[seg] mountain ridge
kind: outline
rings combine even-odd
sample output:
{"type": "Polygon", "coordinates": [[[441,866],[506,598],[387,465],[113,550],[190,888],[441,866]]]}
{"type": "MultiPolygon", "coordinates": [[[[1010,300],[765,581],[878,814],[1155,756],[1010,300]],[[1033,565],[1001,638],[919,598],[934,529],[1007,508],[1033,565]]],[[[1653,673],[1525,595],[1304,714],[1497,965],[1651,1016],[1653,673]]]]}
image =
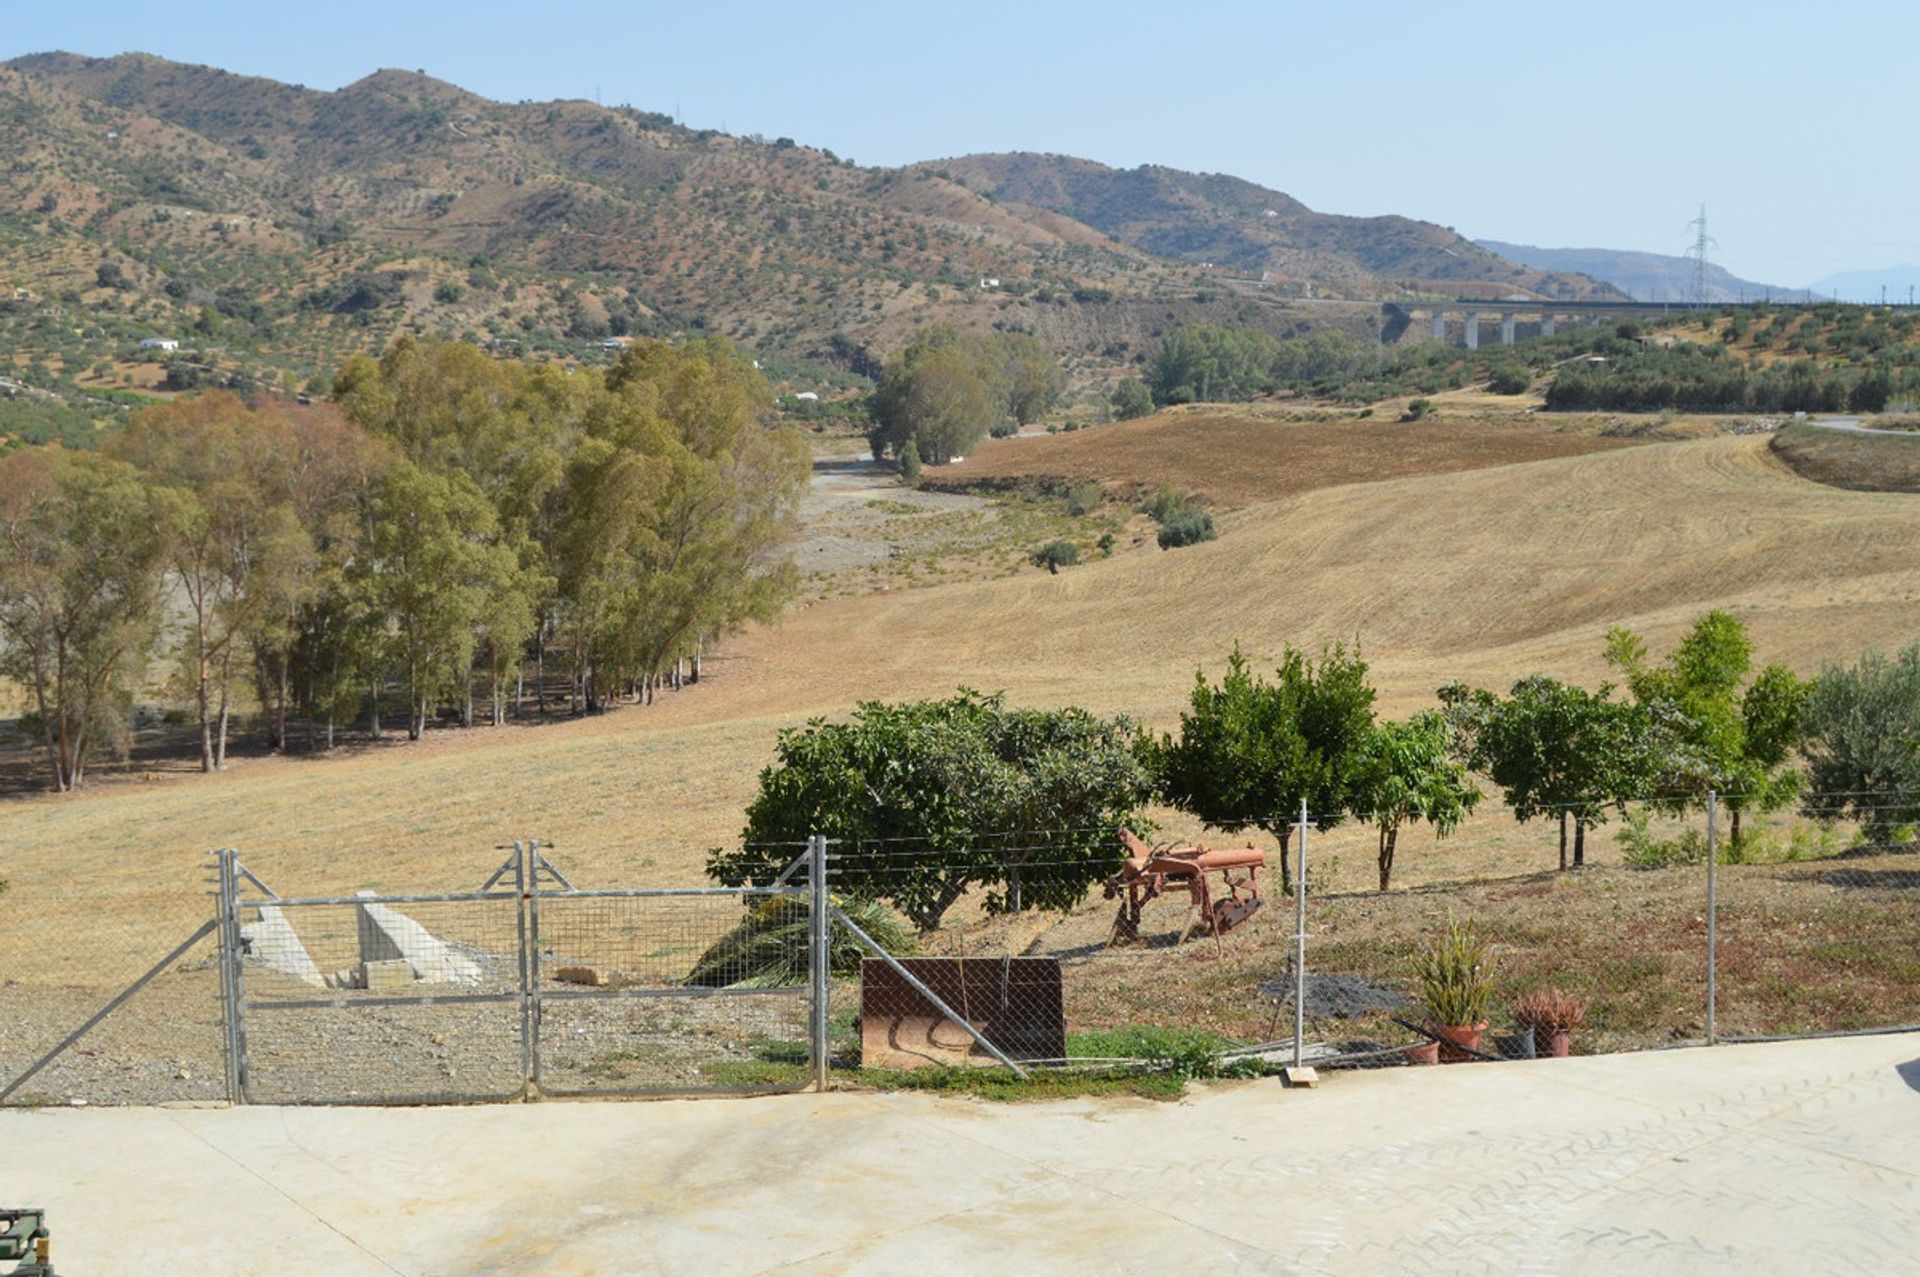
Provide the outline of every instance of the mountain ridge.
{"type": "Polygon", "coordinates": [[[1373,302],[1422,290],[1541,287],[1604,294],[1593,282],[1530,272],[1428,222],[1318,214],[1290,197],[1235,177],[1152,166],[1128,173],[1064,156],[1030,163],[1017,200],[997,190],[1016,175],[981,156],[895,168],[861,168],[823,148],[689,128],[660,113],[577,101],[501,103],[421,73],[386,67],[331,91],[136,53],[101,59],[52,51],[0,63],[0,153],[12,157],[0,200],[0,262],[35,323],[5,329],[18,351],[64,363],[110,355],[136,337],[193,330],[229,364],[254,360],[280,379],[318,376],[352,349],[377,349],[402,330],[456,336],[579,357],[610,336],[718,332],[757,352],[865,369],[929,322],[1035,332],[1082,377],[1117,374],[1169,326],[1196,321],[1252,324],[1281,335],[1332,324],[1360,337],[1378,332],[1373,302]],[[1352,309],[1289,308],[1289,295],[1353,298],[1352,309]],[[1293,288],[1243,287],[1224,277],[1256,267],[1293,288]],[[87,332],[79,351],[35,348],[63,328],[87,332]]]}

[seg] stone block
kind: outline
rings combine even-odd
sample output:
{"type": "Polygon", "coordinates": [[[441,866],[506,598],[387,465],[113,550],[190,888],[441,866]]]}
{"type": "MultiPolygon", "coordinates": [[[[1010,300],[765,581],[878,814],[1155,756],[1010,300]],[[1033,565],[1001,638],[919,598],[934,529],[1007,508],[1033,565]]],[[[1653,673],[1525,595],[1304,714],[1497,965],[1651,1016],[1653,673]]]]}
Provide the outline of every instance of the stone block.
{"type": "Polygon", "coordinates": [[[362,962],[360,986],[374,992],[391,992],[409,988],[415,981],[414,971],[410,962],[403,958],[396,958],[362,962]]]}

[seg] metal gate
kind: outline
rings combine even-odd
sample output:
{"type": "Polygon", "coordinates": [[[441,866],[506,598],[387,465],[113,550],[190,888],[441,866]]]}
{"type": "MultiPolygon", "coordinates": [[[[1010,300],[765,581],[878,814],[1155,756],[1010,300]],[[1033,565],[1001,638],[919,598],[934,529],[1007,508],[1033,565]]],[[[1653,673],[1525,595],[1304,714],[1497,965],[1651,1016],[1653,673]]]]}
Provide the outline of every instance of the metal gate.
{"type": "Polygon", "coordinates": [[[218,937],[230,1094],[239,1102],[295,1104],[467,1102],[539,1097],[801,1090],[823,1073],[824,981],[814,978],[823,953],[825,894],[806,873],[811,846],[781,883],[761,888],[579,889],[533,843],[519,843],[477,891],[281,898],[230,851],[220,853],[218,937]]]}

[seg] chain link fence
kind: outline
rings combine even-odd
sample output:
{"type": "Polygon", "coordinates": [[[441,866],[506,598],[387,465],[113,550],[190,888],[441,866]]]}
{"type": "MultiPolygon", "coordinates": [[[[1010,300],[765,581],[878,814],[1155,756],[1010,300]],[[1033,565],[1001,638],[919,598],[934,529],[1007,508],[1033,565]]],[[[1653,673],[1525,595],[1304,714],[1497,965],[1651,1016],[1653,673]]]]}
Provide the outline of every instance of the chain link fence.
{"type": "Polygon", "coordinates": [[[1916,809],[1912,796],[1830,796],[1854,828],[1748,823],[1736,842],[1718,800],[1706,823],[1620,823],[1580,869],[1511,873],[1511,854],[1381,890],[1355,890],[1351,859],[1365,831],[1318,829],[1308,812],[1289,834],[1288,891],[1277,851],[1120,842],[1110,830],[1014,831],[962,845],[814,838],[778,849],[786,872],[750,887],[592,888],[569,882],[536,844],[520,844],[480,885],[437,893],[279,896],[233,852],[215,855],[199,905],[154,917],[104,886],[96,926],[19,923],[0,935],[0,1100],[10,1104],[171,1102],[405,1103],[569,1096],[774,1091],[835,1084],[917,1085],[966,1073],[1243,1073],[1609,1052],[1920,1026],[1920,852],[1904,827],[1873,816],[1916,809]]]}

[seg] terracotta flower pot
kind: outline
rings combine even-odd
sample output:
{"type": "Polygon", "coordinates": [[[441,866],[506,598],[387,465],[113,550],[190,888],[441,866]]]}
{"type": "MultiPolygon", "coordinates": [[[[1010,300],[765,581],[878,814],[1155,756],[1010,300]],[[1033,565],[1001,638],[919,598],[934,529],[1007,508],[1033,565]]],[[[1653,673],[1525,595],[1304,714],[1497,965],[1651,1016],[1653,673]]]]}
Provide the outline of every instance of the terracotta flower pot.
{"type": "Polygon", "coordinates": [[[1426,1042],[1406,1049],[1406,1057],[1411,1065],[1434,1065],[1439,1063],[1439,1043],[1426,1042]]]}
{"type": "Polygon", "coordinates": [[[1536,1029],[1536,1034],[1544,1039],[1545,1055],[1550,1057],[1563,1058],[1569,1056],[1570,1034],[1567,1029],[1548,1029],[1543,1026],[1536,1029]]]}
{"type": "Polygon", "coordinates": [[[1442,1063],[1464,1062],[1476,1058],[1468,1052],[1479,1050],[1488,1022],[1484,1020],[1472,1026],[1446,1026],[1430,1025],[1429,1030],[1445,1041],[1439,1045],[1439,1057],[1442,1063]]]}

